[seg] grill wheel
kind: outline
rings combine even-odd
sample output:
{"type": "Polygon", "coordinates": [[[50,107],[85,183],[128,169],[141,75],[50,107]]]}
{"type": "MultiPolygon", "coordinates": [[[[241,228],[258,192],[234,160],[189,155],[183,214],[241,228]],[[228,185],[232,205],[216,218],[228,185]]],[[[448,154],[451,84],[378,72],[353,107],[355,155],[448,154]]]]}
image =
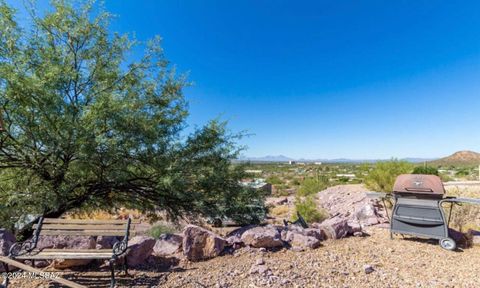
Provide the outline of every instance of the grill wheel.
{"type": "Polygon", "coordinates": [[[456,242],[451,238],[447,238],[449,237],[441,239],[439,241],[440,246],[445,249],[451,251],[456,249],[456,242]]]}

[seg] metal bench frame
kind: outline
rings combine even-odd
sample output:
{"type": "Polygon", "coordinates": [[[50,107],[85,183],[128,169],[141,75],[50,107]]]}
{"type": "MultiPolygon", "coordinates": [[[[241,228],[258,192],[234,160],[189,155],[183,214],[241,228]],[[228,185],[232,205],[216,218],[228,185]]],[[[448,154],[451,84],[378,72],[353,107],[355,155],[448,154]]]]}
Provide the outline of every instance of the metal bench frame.
{"type": "MultiPolygon", "coordinates": [[[[32,265],[33,267],[36,259],[51,259],[53,256],[46,258],[42,258],[41,250],[36,249],[39,239],[42,234],[42,230],[45,218],[41,217],[38,221],[32,239],[16,243],[10,247],[8,258],[12,259],[27,260],[32,260],[32,265]]],[[[128,241],[130,234],[131,219],[129,217],[125,222],[126,226],[124,235],[122,240],[114,244],[111,251],[111,256],[106,257],[95,257],[92,253],[90,256],[75,258],[75,252],[71,253],[70,254],[68,259],[108,259],[111,273],[111,282],[110,287],[112,288],[116,285],[115,274],[115,262],[120,258],[124,258],[123,267],[126,275],[128,275],[127,253],[128,241]]],[[[67,233],[61,227],[52,235],[71,235],[93,236],[99,236],[98,233],[90,232],[91,235],[86,231],[82,231],[80,227],[78,231],[73,231],[73,233],[67,233]],[[66,234],[61,234],[63,230],[66,234]]],[[[79,226],[91,223],[96,221],[86,220],[83,222],[80,220],[76,220],[75,225],[79,226]]],[[[52,258],[54,259],[61,259],[61,253],[63,249],[48,249],[52,252],[58,252],[58,257],[52,258]]],[[[56,223],[61,224],[70,224],[69,220],[56,219],[56,223]]],[[[9,272],[8,264],[3,263],[4,268],[7,273],[9,272]]],[[[8,278],[4,280],[3,287],[8,287],[8,278]]],[[[101,235],[108,236],[119,236],[117,235],[108,235],[110,232],[106,232],[101,235]]],[[[87,249],[84,251],[96,251],[93,249],[87,249]]],[[[107,221],[97,221],[100,222],[109,222],[107,221]]]]}

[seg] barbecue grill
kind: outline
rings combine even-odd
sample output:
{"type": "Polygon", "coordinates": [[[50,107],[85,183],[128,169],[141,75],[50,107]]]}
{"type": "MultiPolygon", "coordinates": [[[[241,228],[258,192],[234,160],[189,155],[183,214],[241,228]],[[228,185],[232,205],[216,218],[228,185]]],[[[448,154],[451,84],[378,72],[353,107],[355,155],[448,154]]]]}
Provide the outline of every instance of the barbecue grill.
{"type": "MultiPolygon", "coordinates": [[[[449,235],[448,229],[452,209],[455,204],[467,203],[472,204],[480,204],[480,199],[449,197],[445,197],[445,192],[443,184],[440,178],[434,175],[410,174],[404,174],[398,176],[394,185],[392,195],[394,202],[393,212],[390,221],[390,227],[391,239],[395,233],[404,235],[405,234],[434,239],[438,239],[441,247],[448,250],[452,250],[456,249],[456,242],[449,235]],[[448,219],[446,219],[442,206],[445,203],[450,204],[450,211],[448,219]]],[[[369,193],[369,197],[380,197],[384,200],[387,195],[386,193],[369,193]]]]}

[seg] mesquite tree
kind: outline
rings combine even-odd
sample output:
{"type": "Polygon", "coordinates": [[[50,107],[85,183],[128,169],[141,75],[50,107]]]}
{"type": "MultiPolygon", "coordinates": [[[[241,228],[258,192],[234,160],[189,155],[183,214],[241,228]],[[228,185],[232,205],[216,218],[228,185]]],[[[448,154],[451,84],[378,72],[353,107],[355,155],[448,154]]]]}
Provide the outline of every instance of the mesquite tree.
{"type": "Polygon", "coordinates": [[[232,166],[231,162],[238,154],[237,135],[228,133],[223,123],[213,121],[189,134],[185,133],[187,106],[181,90],[188,84],[183,76],[177,76],[163,55],[159,38],[155,38],[144,45],[128,36],[109,33],[108,27],[110,15],[91,2],[76,6],[62,1],[53,1],[51,11],[38,17],[34,9],[29,9],[32,21],[27,27],[20,27],[15,20],[14,10],[0,0],[0,104],[5,131],[0,133],[0,189],[1,221],[16,221],[22,215],[33,214],[57,217],[74,208],[91,207],[107,208],[116,207],[131,207],[147,212],[162,210],[173,218],[185,215],[202,215],[214,217],[232,217],[242,222],[258,221],[254,210],[263,207],[262,195],[239,185],[239,181],[244,175],[242,169],[232,166]],[[128,62],[129,52],[138,45],[143,45],[145,52],[140,59],[128,62]]]}

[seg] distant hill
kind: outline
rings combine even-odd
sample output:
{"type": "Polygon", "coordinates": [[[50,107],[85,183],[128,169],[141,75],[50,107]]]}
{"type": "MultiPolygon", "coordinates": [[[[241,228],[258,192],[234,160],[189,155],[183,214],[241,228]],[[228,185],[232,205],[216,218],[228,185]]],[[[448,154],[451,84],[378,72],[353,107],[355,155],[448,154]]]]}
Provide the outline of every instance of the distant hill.
{"type": "Polygon", "coordinates": [[[475,152],[471,151],[458,151],[451,155],[434,161],[429,162],[429,164],[439,166],[448,166],[452,165],[455,166],[465,166],[480,165],[480,153],[475,152]]]}

